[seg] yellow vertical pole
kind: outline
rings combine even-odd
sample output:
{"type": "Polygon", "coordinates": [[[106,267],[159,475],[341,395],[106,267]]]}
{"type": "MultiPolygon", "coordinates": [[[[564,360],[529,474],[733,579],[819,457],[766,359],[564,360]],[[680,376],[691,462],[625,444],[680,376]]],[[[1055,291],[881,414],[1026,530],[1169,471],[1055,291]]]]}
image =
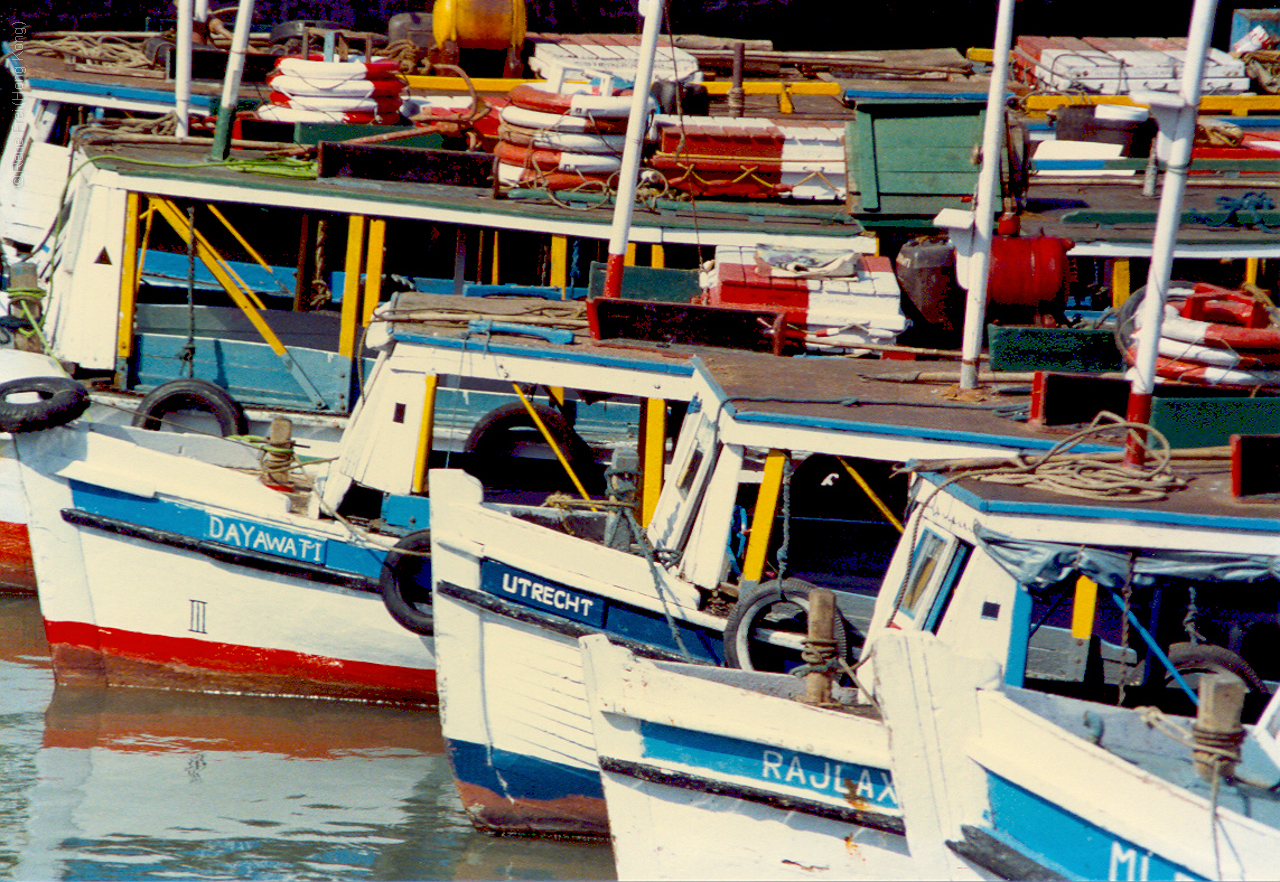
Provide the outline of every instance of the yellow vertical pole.
{"type": "Polygon", "coordinates": [[[1079,576],[1076,581],[1071,629],[1073,638],[1080,639],[1089,638],[1092,634],[1095,614],[1098,586],[1096,582],[1084,576],[1079,576]]]}
{"type": "Polygon", "coordinates": [[[349,358],[354,356],[356,331],[360,310],[360,278],[363,261],[363,250],[365,234],[366,218],[362,215],[352,214],[349,219],[347,245],[344,267],[345,274],[342,303],[339,346],[339,354],[349,358]]]}
{"type": "Polygon", "coordinates": [[[1129,258],[1115,258],[1112,264],[1112,306],[1117,307],[1123,304],[1128,298],[1132,292],[1131,283],[1131,270],[1129,258]]]}
{"type": "Polygon", "coordinates": [[[568,285],[568,241],[566,236],[551,236],[550,249],[550,263],[549,286],[558,287],[564,292],[568,285]]]}
{"type": "Polygon", "coordinates": [[[624,261],[625,265],[630,266],[634,266],[636,263],[636,244],[632,242],[627,245],[624,261]]]}
{"type": "Polygon", "coordinates": [[[770,450],[767,457],[750,529],[749,538],[743,565],[743,583],[760,581],[762,575],[782,483],[783,469],[788,454],[779,450],[770,450]]]}
{"type": "Polygon", "coordinates": [[[123,237],[117,335],[117,358],[126,360],[132,356],[133,330],[138,282],[139,257],[138,252],[138,228],[141,200],[140,194],[132,191],[126,195],[126,210],[123,237]]]}
{"type": "Polygon", "coordinates": [[[490,284],[496,285],[501,284],[499,263],[500,251],[499,245],[500,241],[499,235],[499,231],[495,229],[492,233],[492,242],[491,275],[490,284]]]}
{"type": "Polygon", "coordinates": [[[1254,257],[1250,257],[1246,259],[1245,279],[1245,284],[1256,286],[1258,280],[1260,263],[1258,258],[1254,257]]]}
{"type": "Polygon", "coordinates": [[[369,231],[365,274],[366,278],[363,306],[361,315],[362,323],[366,327],[370,324],[373,313],[380,301],[385,249],[386,219],[376,218],[369,221],[369,231]]]}
{"type": "Polygon", "coordinates": [[[427,478],[429,458],[433,442],[434,416],[438,379],[436,374],[428,374],[425,378],[425,389],[422,420],[420,425],[417,449],[415,459],[412,492],[416,494],[424,494],[427,490],[427,478]]]}
{"type": "Polygon", "coordinates": [[[665,267],[665,253],[664,246],[660,244],[653,244],[651,247],[651,266],[661,268],[665,267]]]}
{"type": "Polygon", "coordinates": [[[666,402],[662,399],[645,399],[641,405],[640,444],[641,468],[641,524],[647,526],[656,508],[664,477],[666,438],[666,402]]]}

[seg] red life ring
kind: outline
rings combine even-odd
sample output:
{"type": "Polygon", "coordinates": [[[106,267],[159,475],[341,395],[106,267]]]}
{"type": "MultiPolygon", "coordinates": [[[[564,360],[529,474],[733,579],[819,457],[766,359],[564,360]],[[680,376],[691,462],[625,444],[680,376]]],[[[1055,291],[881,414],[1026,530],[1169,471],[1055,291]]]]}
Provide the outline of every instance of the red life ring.
{"type": "Polygon", "coordinates": [[[600,154],[591,154],[532,148],[500,142],[494,151],[499,162],[542,172],[560,172],[608,175],[620,170],[621,162],[619,157],[600,154]]]}
{"type": "Polygon", "coordinates": [[[302,77],[274,73],[266,78],[273,91],[289,95],[376,97],[386,95],[399,95],[405,88],[405,84],[397,78],[391,77],[370,79],[362,78],[343,80],[315,80],[302,77]]]}
{"type": "Polygon", "coordinates": [[[1280,328],[1270,327],[1270,316],[1265,306],[1246,293],[1198,283],[1175,314],[1166,314],[1162,327],[1162,336],[1181,341],[1218,349],[1280,351],[1280,328]]]}
{"type": "Polygon", "coordinates": [[[284,74],[316,80],[337,80],[366,79],[391,76],[399,73],[399,62],[390,60],[356,61],[324,61],[323,56],[314,54],[305,59],[295,56],[283,56],[276,62],[275,69],[284,74]]]}
{"type": "Polygon", "coordinates": [[[1162,378],[1200,385],[1223,387],[1249,388],[1280,385],[1280,371],[1248,370],[1238,370],[1212,366],[1160,357],[1156,361],[1156,374],[1162,378]]]}
{"type": "Polygon", "coordinates": [[[505,123],[530,129],[601,134],[626,134],[627,119],[580,117],[544,112],[509,104],[501,111],[501,120],[505,123]]]}
{"type": "Polygon", "coordinates": [[[549,114],[606,119],[626,119],[629,115],[632,98],[631,93],[615,95],[599,95],[587,93],[571,93],[555,92],[527,83],[522,83],[511,89],[508,94],[510,103],[520,108],[549,114]]]}
{"type": "Polygon", "coordinates": [[[291,96],[274,91],[269,94],[269,101],[275,105],[299,109],[331,112],[392,114],[399,111],[401,100],[398,95],[371,97],[362,97],[346,95],[324,96],[307,95],[291,96]]]}
{"type": "Polygon", "coordinates": [[[621,155],[625,146],[625,135],[613,134],[597,134],[589,132],[569,132],[528,128],[504,123],[499,124],[497,135],[501,140],[514,145],[580,153],[589,153],[615,155],[621,155]]]}
{"type": "Polygon", "coordinates": [[[370,125],[389,125],[398,122],[400,118],[399,113],[356,112],[313,110],[272,104],[268,103],[260,106],[256,112],[258,118],[270,121],[312,123],[328,123],[370,125]]]}
{"type": "Polygon", "coordinates": [[[581,189],[597,192],[603,191],[608,185],[611,176],[558,171],[546,172],[498,161],[495,168],[495,179],[498,186],[505,187],[537,187],[552,191],[581,189]]]}

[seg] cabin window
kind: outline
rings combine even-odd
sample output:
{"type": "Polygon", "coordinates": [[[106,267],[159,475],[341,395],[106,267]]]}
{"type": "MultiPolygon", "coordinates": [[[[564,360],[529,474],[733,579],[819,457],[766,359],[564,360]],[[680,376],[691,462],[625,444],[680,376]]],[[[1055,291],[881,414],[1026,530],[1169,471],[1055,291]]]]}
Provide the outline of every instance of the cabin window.
{"type": "Polygon", "coordinates": [[[944,538],[929,530],[925,530],[915,547],[912,558],[911,569],[897,605],[897,611],[913,621],[916,619],[920,603],[941,563],[946,545],[944,538]]]}
{"type": "Polygon", "coordinates": [[[952,554],[935,599],[931,605],[929,614],[923,628],[936,634],[945,616],[960,580],[973,551],[973,544],[959,539],[952,554]]]}

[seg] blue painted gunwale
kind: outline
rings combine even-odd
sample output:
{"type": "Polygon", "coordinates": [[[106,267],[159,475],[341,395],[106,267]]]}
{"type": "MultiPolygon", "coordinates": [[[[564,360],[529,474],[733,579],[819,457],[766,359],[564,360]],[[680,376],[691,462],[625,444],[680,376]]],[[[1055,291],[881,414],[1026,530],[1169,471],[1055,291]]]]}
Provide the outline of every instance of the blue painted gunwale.
{"type": "Polygon", "coordinates": [[[353,545],[344,541],[250,518],[157,498],[144,498],[79,481],[71,480],[72,502],[78,512],[110,519],[124,526],[132,526],[156,534],[168,534],[191,546],[209,545],[214,550],[240,550],[254,552],[285,563],[296,562],[352,578],[353,583],[361,581],[376,590],[386,553],[367,547],[353,545]]]}
{"type": "Polygon", "coordinates": [[[881,823],[903,816],[889,769],[849,762],[839,762],[816,754],[780,748],[767,742],[727,736],[641,719],[642,757],[670,769],[678,765],[682,775],[691,769],[718,792],[735,792],[742,789],[743,778],[754,785],[746,795],[755,802],[783,798],[796,810],[811,814],[853,821],[855,817],[873,812],[881,817],[881,823]],[[853,809],[855,798],[863,808],[853,809]]]}
{"type": "Polygon", "coordinates": [[[598,771],[561,764],[458,739],[447,739],[447,749],[456,777],[463,783],[483,788],[501,796],[525,800],[550,800],[579,797],[604,800],[603,787],[598,771]]]}
{"type": "MultiPolygon", "coordinates": [[[[795,414],[777,414],[762,412],[745,412],[734,406],[732,398],[715,379],[712,373],[696,355],[692,361],[714,394],[721,410],[733,420],[741,424],[776,425],[875,435],[933,441],[1007,447],[1011,450],[1048,450],[1060,443],[1061,439],[1028,437],[936,429],[920,426],[901,426],[888,423],[870,422],[853,419],[834,419],[827,417],[813,417],[795,414]]],[[[1079,452],[1107,452],[1117,450],[1117,446],[1080,444],[1073,448],[1079,452]]]]}
{"type": "Polygon", "coordinates": [[[491,338],[479,334],[474,338],[457,338],[433,337],[409,333],[395,333],[394,340],[453,351],[476,351],[540,359],[550,361],[607,367],[616,367],[643,373],[678,376],[692,376],[694,371],[692,360],[678,361],[673,359],[645,360],[577,351],[561,348],[553,350],[525,347],[503,342],[493,342],[491,338]]]}
{"type": "MultiPolygon", "coordinates": [[[[1087,506],[1068,502],[1042,503],[989,499],[953,482],[946,491],[978,511],[986,513],[1081,519],[1104,519],[1202,528],[1207,529],[1273,533],[1280,532],[1280,518],[1249,518],[1181,512],[1145,508],[1135,505],[1109,505],[1105,503],[1087,506]]],[[[922,473],[920,477],[937,485],[946,479],[938,473],[922,473]]]]}
{"type": "MultiPolygon", "coordinates": [[[[480,589],[471,589],[442,581],[435,584],[435,590],[461,603],[563,635],[572,640],[590,634],[604,633],[617,643],[646,656],[681,661],[689,661],[675,641],[665,617],[660,613],[577,588],[571,588],[514,568],[504,568],[551,587],[564,588],[597,604],[603,624],[594,624],[525,599],[505,593],[499,588],[482,583],[480,589]]],[[[692,624],[680,618],[677,609],[673,609],[673,618],[682,641],[695,662],[724,665],[723,632],[692,624]]],[[[489,559],[481,561],[482,570],[489,559]]]]}
{"type": "MultiPolygon", "coordinates": [[[[1017,852],[1069,878],[1088,879],[1201,880],[1206,878],[1111,832],[986,769],[989,804],[989,826],[980,829],[1017,852]]],[[[1151,825],[1161,824],[1160,818],[1149,818],[1151,825]]]]}

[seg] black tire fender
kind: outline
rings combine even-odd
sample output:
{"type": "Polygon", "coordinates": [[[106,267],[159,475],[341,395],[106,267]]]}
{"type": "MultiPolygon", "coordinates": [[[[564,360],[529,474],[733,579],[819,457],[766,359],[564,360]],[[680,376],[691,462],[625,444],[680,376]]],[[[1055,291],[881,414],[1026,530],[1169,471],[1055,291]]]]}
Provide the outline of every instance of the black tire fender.
{"type": "MultiPolygon", "coordinates": [[[[479,420],[469,434],[464,447],[465,452],[472,455],[476,461],[477,476],[484,482],[485,460],[500,457],[504,458],[511,453],[505,438],[513,430],[522,428],[530,429],[537,434],[540,441],[545,441],[523,403],[513,402],[494,409],[479,420]]],[[[579,476],[595,462],[590,448],[559,411],[546,405],[534,404],[533,408],[564,456],[579,476]]]]}
{"type": "Polygon", "coordinates": [[[211,415],[217,422],[223,437],[247,434],[248,426],[243,407],[223,388],[211,382],[197,378],[182,378],[163,383],[152,390],[142,399],[132,421],[133,426],[151,430],[160,430],[163,426],[163,419],[170,414],[187,410],[197,410],[211,415]]]}
{"type": "Polygon", "coordinates": [[[1241,678],[1251,690],[1269,696],[1270,691],[1266,683],[1240,655],[1226,648],[1212,644],[1193,644],[1188,641],[1171,644],[1167,652],[1170,661],[1179,673],[1206,672],[1229,672],[1241,678]]]}
{"type": "Polygon", "coordinates": [[[413,531],[400,539],[385,558],[379,581],[380,592],[385,606],[392,618],[403,627],[417,634],[431,636],[434,632],[431,592],[430,563],[430,530],[413,531]]]}
{"type": "Polygon", "coordinates": [[[79,417],[88,409],[90,402],[88,390],[80,383],[68,377],[49,376],[22,378],[0,383],[0,431],[13,433],[32,432],[63,425],[79,417]],[[33,393],[39,397],[38,401],[21,403],[9,401],[10,396],[33,393]]]}
{"type": "MultiPolygon", "coordinates": [[[[748,670],[756,670],[751,661],[749,641],[758,620],[777,603],[792,603],[804,610],[807,616],[809,608],[809,593],[817,587],[799,578],[787,578],[762,583],[743,593],[730,611],[724,631],[725,666],[748,670]]],[[[837,625],[836,629],[837,649],[840,658],[848,660],[853,634],[851,626],[836,606],[837,625]]]]}

